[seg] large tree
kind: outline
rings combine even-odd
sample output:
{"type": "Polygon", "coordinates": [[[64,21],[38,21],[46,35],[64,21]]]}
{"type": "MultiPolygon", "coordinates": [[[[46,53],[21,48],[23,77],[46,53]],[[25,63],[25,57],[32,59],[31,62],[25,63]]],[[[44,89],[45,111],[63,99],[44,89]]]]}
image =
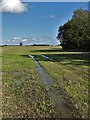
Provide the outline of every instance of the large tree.
{"type": "Polygon", "coordinates": [[[59,39],[61,43],[61,44],[63,47],[63,49],[82,49],[89,50],[90,48],[89,49],[90,41],[90,36],[89,21],[89,13],[90,15],[89,11],[88,11],[81,9],[76,9],[78,10],[74,11],[74,13],[71,20],[70,20],[62,26],[59,27],[57,39],[59,39]]]}

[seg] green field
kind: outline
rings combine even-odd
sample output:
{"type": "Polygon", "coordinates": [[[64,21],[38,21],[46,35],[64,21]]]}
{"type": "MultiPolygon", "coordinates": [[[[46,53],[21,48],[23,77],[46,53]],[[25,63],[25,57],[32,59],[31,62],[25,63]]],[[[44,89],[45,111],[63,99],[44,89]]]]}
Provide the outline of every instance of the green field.
{"type": "Polygon", "coordinates": [[[68,104],[71,109],[72,114],[72,118],[82,117],[83,118],[88,118],[88,90],[89,84],[88,79],[89,75],[88,71],[89,69],[89,60],[88,62],[89,53],[87,52],[68,52],[62,51],[60,47],[58,46],[30,46],[32,47],[25,46],[27,47],[21,46],[23,47],[15,46],[7,46],[2,48],[2,85],[3,101],[3,105],[2,109],[3,113],[3,118],[60,118],[64,118],[67,116],[69,119],[71,116],[68,112],[64,112],[65,106],[62,105],[62,103],[59,104],[60,101],[58,99],[58,103],[56,103],[58,98],[64,100],[65,104],[68,104]],[[35,59],[39,64],[44,69],[46,73],[48,73],[53,80],[53,84],[49,87],[47,84],[43,83],[41,77],[40,79],[39,73],[36,62],[31,58],[28,57],[28,55],[33,55],[35,59]],[[54,95],[51,96],[50,92],[55,91],[54,95]],[[42,55],[49,57],[49,59],[44,58],[42,55]],[[59,107],[57,110],[57,105],[61,105],[61,109],[59,107]],[[58,113],[58,110],[61,110],[61,115],[59,111],[58,113]],[[57,96],[56,100],[55,102],[55,96],[57,96]],[[66,114],[66,116],[63,115],[66,114]],[[63,97],[61,98],[58,97],[63,97]]]}

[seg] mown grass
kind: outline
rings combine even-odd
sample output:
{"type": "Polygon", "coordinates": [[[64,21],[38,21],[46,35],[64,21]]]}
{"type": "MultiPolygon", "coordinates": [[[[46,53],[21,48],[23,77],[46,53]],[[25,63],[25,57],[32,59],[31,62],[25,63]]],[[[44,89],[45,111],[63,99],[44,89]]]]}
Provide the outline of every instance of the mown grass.
{"type": "Polygon", "coordinates": [[[35,62],[30,58],[23,56],[27,54],[28,54],[30,48],[26,47],[5,47],[4,49],[3,47],[2,60],[3,58],[2,71],[3,75],[2,76],[3,102],[3,118],[36,118],[53,117],[54,113],[54,107],[53,102],[49,97],[47,93],[46,95],[47,90],[47,86],[41,84],[39,79],[38,74],[37,68],[35,62]]]}
{"type": "Polygon", "coordinates": [[[88,59],[89,53],[85,52],[63,52],[59,47],[55,46],[34,46],[30,47],[3,47],[3,55],[2,53],[3,62],[2,68],[3,76],[3,117],[27,117],[34,118],[57,117],[59,116],[55,116],[55,110],[53,102],[48,95],[47,90],[47,86],[43,85],[40,81],[38,75],[37,67],[35,63],[32,59],[27,57],[27,55],[31,54],[35,56],[36,59],[50,75],[53,78],[54,82],[53,88],[58,90],[58,91],[62,89],[66,94],[65,98],[66,97],[71,100],[73,104],[79,112],[83,118],[88,118],[88,94],[89,80],[88,82],[89,76],[89,72],[88,74],[89,66],[89,61],[88,59]],[[47,56],[53,60],[46,59],[41,56],[43,54],[47,56]]]}
{"type": "MultiPolygon", "coordinates": [[[[77,109],[80,112],[81,116],[85,118],[88,117],[88,97],[89,79],[89,53],[87,52],[65,52],[58,50],[56,52],[56,49],[51,49],[50,51],[49,49],[47,53],[47,50],[41,50],[37,51],[39,53],[41,53],[38,55],[36,55],[36,58],[39,62],[46,70],[52,77],[54,79],[54,83],[55,83],[53,87],[54,87],[59,90],[64,89],[62,90],[66,91],[68,98],[71,99],[71,100],[73,104],[77,109]],[[42,54],[46,55],[47,56],[53,60],[48,60],[43,58],[39,55],[42,54]]],[[[36,51],[32,51],[35,53],[36,51]]]]}

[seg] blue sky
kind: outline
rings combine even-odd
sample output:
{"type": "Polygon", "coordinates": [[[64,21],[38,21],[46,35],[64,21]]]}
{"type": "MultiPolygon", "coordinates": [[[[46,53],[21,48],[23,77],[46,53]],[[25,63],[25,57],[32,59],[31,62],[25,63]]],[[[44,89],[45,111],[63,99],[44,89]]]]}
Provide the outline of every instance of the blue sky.
{"type": "Polygon", "coordinates": [[[56,40],[57,33],[58,29],[58,27],[66,22],[67,22],[67,20],[71,19],[74,10],[80,8],[80,7],[84,9],[88,9],[88,3],[78,2],[58,2],[29,2],[28,5],[28,11],[24,13],[18,14],[19,13],[12,14],[14,13],[2,13],[2,19],[3,31],[2,29],[3,37],[3,43],[6,44],[17,44],[22,40],[24,44],[31,44],[38,43],[45,44],[59,44],[58,40],[56,40]]]}

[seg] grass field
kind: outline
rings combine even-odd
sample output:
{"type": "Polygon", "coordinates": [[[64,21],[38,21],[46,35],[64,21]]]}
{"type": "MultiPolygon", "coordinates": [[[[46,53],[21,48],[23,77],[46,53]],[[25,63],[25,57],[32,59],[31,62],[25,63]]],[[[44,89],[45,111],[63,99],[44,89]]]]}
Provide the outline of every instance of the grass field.
{"type": "MultiPolygon", "coordinates": [[[[2,48],[2,82],[3,102],[3,118],[52,118],[56,117],[54,118],[62,117],[62,115],[58,115],[56,109],[53,98],[50,97],[48,91],[48,87],[47,85],[42,83],[40,78],[39,78],[37,66],[35,61],[27,56],[28,55],[33,55],[38,63],[39,63],[46,72],[50,75],[53,80],[53,84],[50,89],[52,90],[52,89],[58,92],[59,96],[61,95],[61,90],[62,92],[62,97],[69,103],[74,106],[74,107],[78,112],[81,118],[88,118],[88,94],[89,80],[88,82],[89,74],[88,72],[89,68],[89,63],[88,56],[89,58],[89,53],[85,52],[68,52],[62,51],[60,47],[58,46],[34,46],[28,47],[21,46],[23,47],[15,46],[7,46],[2,48]],[[48,57],[48,59],[45,58],[41,55],[44,55],[48,57]]],[[[72,117],[78,117],[73,114],[72,117]]]]}

